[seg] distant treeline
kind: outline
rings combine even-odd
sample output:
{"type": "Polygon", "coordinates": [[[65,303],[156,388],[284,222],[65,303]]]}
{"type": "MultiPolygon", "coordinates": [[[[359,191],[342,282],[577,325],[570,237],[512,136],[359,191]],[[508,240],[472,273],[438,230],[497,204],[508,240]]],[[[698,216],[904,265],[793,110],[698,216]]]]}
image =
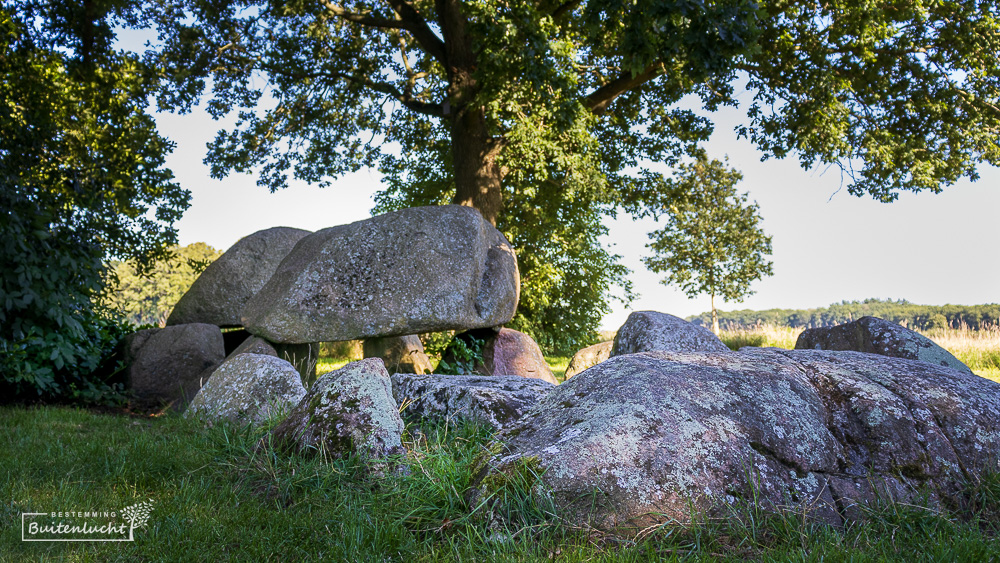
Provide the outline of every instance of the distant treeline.
{"type": "MultiPolygon", "coordinates": [[[[913,304],[905,300],[867,299],[863,301],[843,301],[825,308],[809,309],[773,309],[761,311],[745,310],[727,312],[718,311],[720,327],[726,329],[750,328],[759,324],[766,325],[813,328],[832,326],[849,322],[865,316],[874,316],[900,324],[912,329],[957,328],[964,326],[977,331],[985,327],[1000,325],[1000,304],[971,305],[950,305],[938,306],[913,304]]],[[[703,326],[711,326],[711,312],[706,312],[687,319],[703,326]]]]}

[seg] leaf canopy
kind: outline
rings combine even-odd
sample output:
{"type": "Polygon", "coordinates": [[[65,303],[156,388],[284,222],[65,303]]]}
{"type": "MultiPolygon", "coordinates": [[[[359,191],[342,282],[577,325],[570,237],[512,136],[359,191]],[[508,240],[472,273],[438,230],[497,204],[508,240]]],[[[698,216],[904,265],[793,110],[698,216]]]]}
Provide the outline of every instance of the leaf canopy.
{"type": "MultiPolygon", "coordinates": [[[[206,160],[217,178],[234,171],[259,173],[259,182],[273,190],[285,186],[290,176],[322,185],[360,167],[377,167],[387,178],[379,209],[416,203],[469,203],[503,228],[527,262],[524,303],[545,303],[553,292],[569,296],[585,280],[575,272],[597,270],[587,283],[602,295],[575,293],[574,307],[589,307],[586,319],[598,318],[611,286],[628,282],[615,257],[599,245],[602,217],[625,211],[637,217],[657,213],[671,196],[651,168],[696,156],[714,128],[705,111],[736,104],[744,86],[752,97],[739,133],[757,145],[765,158],[796,156],[804,166],[839,165],[851,193],[891,202],[903,190],[939,190],[963,177],[975,179],[978,163],[1000,164],[999,27],[996,4],[978,1],[811,2],[796,0],[759,3],[748,0],[399,0],[325,1],[156,0],[153,18],[164,46],[148,58],[162,69],[161,107],[187,112],[210,89],[208,108],[214,116],[235,115],[236,125],[215,137],[206,160]],[[532,274],[559,283],[531,282],[532,274]]],[[[566,320],[549,307],[550,325],[566,320]]]]}

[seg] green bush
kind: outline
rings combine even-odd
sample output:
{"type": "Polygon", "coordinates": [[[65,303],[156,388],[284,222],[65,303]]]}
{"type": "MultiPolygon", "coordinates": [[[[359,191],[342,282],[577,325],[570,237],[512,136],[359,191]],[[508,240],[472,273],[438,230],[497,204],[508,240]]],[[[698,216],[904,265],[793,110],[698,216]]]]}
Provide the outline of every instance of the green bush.
{"type": "Polygon", "coordinates": [[[468,333],[461,333],[452,338],[447,347],[442,354],[442,358],[435,370],[436,374],[459,375],[474,375],[476,367],[483,362],[483,349],[486,341],[478,338],[468,333]]]}
{"type": "Polygon", "coordinates": [[[455,331],[445,331],[443,332],[436,332],[420,334],[419,337],[424,348],[425,353],[430,356],[441,358],[455,334],[455,331]]]}
{"type": "Polygon", "coordinates": [[[8,401],[68,401],[90,403],[117,403],[123,396],[122,375],[117,367],[110,364],[115,347],[129,330],[120,319],[93,304],[101,290],[104,268],[101,249],[90,234],[70,228],[71,221],[61,221],[51,213],[35,206],[29,197],[10,190],[0,190],[0,261],[4,266],[0,271],[0,397],[8,401]]]}

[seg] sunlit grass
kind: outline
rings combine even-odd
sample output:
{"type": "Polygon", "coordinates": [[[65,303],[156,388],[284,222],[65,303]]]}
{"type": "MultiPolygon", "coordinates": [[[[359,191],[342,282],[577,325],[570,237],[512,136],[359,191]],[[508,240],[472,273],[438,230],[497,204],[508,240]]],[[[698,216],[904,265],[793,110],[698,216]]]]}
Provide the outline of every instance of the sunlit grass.
{"type": "MultiPolygon", "coordinates": [[[[992,326],[982,330],[972,330],[968,328],[960,328],[936,329],[920,332],[947,350],[964,363],[976,374],[1000,383],[1000,327],[992,326]]],[[[792,349],[803,328],[776,327],[767,325],[746,329],[723,330],[719,337],[730,349],[737,350],[742,346],[772,347],[792,349]]]]}
{"type": "Polygon", "coordinates": [[[317,362],[316,369],[317,377],[321,376],[329,372],[340,369],[352,360],[345,358],[339,358],[321,357],[317,362]]]}
{"type": "Polygon", "coordinates": [[[982,330],[972,330],[966,327],[955,329],[935,329],[922,333],[943,347],[968,366],[977,374],[995,381],[1000,381],[1000,327],[991,326],[982,330]]]}
{"type": "Polygon", "coordinates": [[[766,347],[774,347],[788,349],[793,349],[798,337],[804,329],[802,328],[779,327],[768,325],[762,325],[747,329],[721,330],[720,338],[730,349],[737,350],[743,346],[766,347]]]}
{"type": "Polygon", "coordinates": [[[560,383],[565,380],[565,372],[571,358],[563,356],[546,356],[545,358],[546,362],[552,371],[555,378],[560,383]]]}

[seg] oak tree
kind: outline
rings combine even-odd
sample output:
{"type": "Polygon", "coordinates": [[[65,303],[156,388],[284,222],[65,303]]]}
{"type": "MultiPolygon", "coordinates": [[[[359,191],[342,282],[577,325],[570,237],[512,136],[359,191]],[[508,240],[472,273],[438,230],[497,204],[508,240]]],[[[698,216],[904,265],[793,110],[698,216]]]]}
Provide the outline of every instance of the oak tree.
{"type": "MultiPolygon", "coordinates": [[[[664,196],[649,163],[675,164],[712,133],[712,121],[695,110],[735,104],[738,85],[752,93],[740,133],[758,146],[765,157],[795,156],[806,166],[830,164],[843,168],[849,191],[890,202],[902,190],[939,190],[965,176],[975,179],[977,163],[1000,163],[998,98],[1000,26],[996,5],[986,2],[858,2],[647,0],[154,0],[162,47],[150,56],[164,69],[160,106],[185,111],[211,90],[207,108],[214,116],[234,115],[237,123],[211,142],[207,159],[215,176],[252,171],[272,190],[286,185],[288,175],[324,185],[348,171],[375,165],[387,176],[382,203],[447,202],[474,206],[519,244],[544,240],[547,252],[574,261],[568,238],[545,236],[567,222],[599,229],[601,217],[623,211],[639,216],[661,206],[664,196]],[[515,225],[514,215],[531,216],[540,208],[545,221],[515,225]]],[[[607,268],[617,262],[591,235],[585,246],[596,260],[598,293],[624,276],[607,268]]],[[[542,289],[528,285],[523,294],[542,302],[542,289]]],[[[570,266],[560,287],[578,281],[570,266]]]]}

